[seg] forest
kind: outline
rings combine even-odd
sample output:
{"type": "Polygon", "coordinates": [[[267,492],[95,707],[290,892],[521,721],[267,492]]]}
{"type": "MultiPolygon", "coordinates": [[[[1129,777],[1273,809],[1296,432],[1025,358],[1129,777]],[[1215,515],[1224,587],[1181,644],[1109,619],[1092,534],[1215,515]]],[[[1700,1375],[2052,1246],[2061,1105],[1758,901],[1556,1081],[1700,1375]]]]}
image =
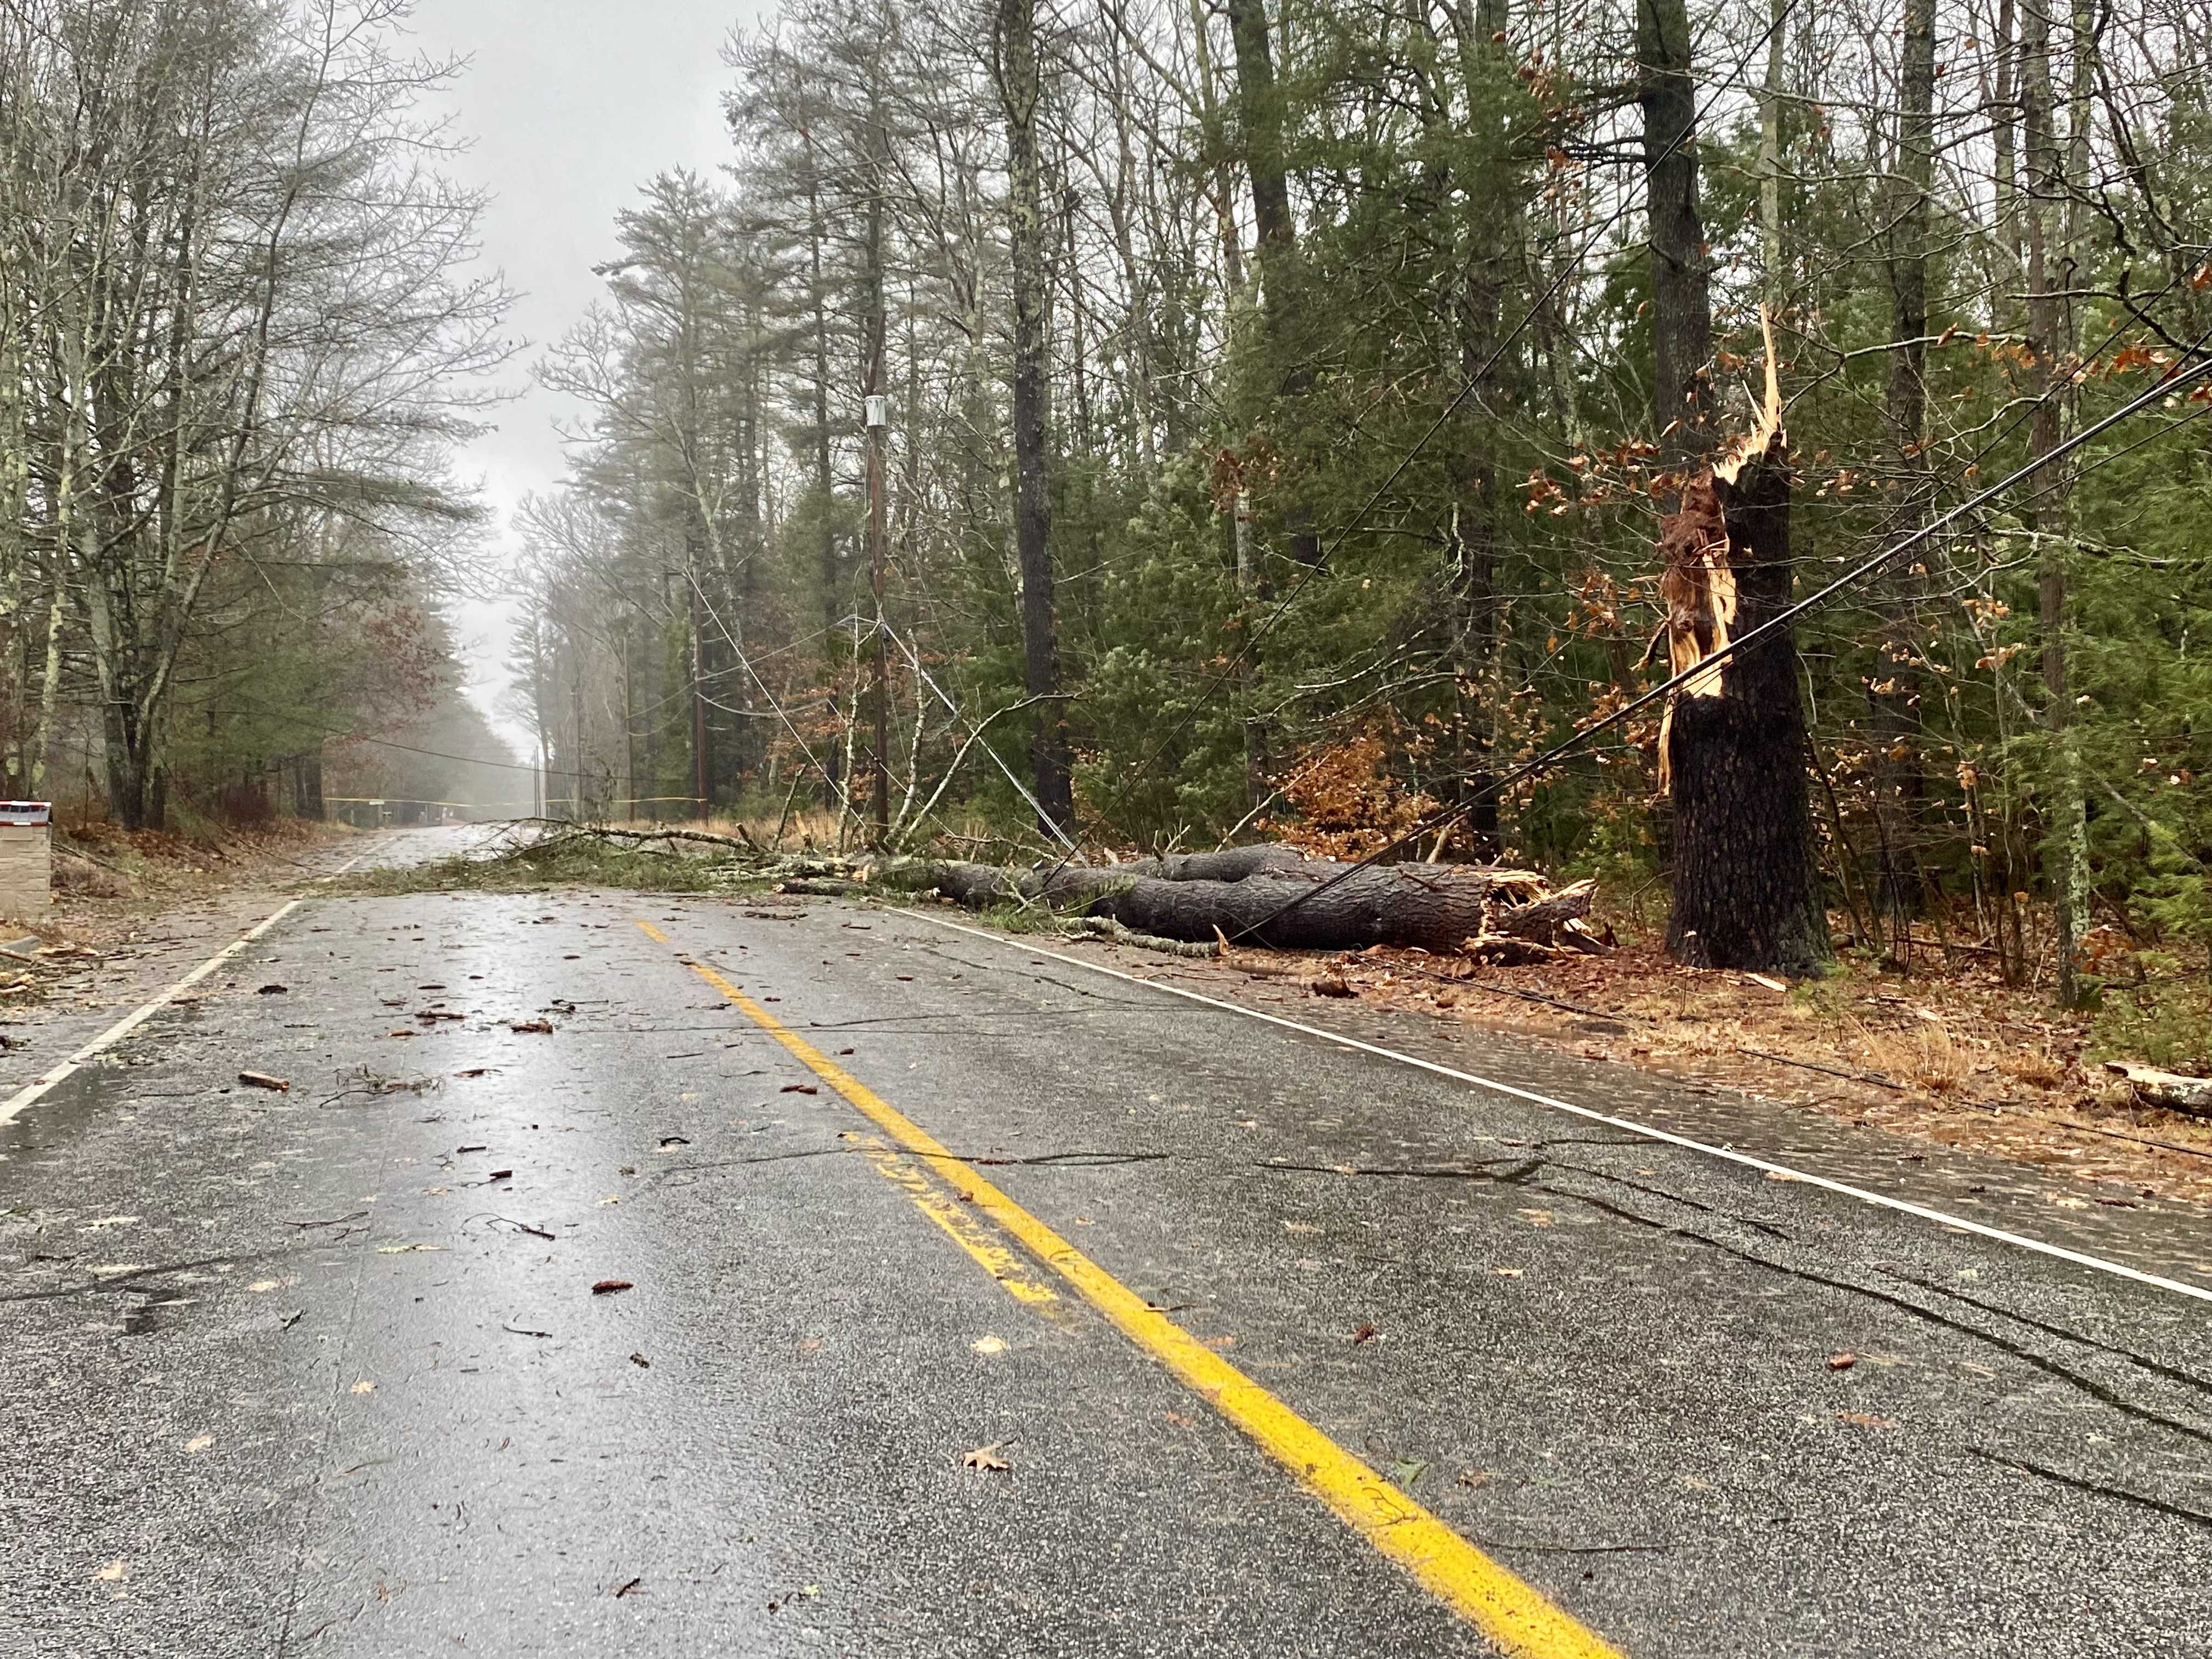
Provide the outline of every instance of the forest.
{"type": "Polygon", "coordinates": [[[438,792],[502,777],[515,760],[465,696],[444,605],[477,585],[482,507],[451,477],[450,454],[494,395],[483,376],[507,360],[501,285],[462,275],[480,204],[429,167],[419,95],[452,68],[420,60],[394,29],[404,9],[388,4],[269,4],[252,0],[0,0],[0,765],[9,794],[44,798],[132,830],[325,816],[344,796],[438,792]]]}
{"type": "Polygon", "coordinates": [[[733,25],[726,51],[727,153],[650,178],[606,234],[603,300],[529,367],[580,407],[565,480],[524,507],[520,568],[488,574],[447,460],[502,359],[497,284],[457,276],[475,210],[414,143],[414,93],[452,69],[410,57],[398,0],[6,0],[6,269],[0,275],[0,577],[10,789],[33,790],[73,728],[118,817],[158,819],[165,787],[318,764],[323,748],[450,685],[439,605],[489,580],[521,598],[512,667],[549,814],[594,822],[732,818],[823,841],[1011,863],[1282,841],[1340,859],[1495,864],[1589,878],[1692,963],[1818,974],[1843,947],[1906,967],[1953,947],[2145,1032],[2204,1033],[2212,1007],[2212,817],[2194,799],[2212,741],[2212,679],[2191,627],[2212,608],[2204,449],[2212,325],[2212,14],[2182,0],[797,0],[733,25]]]}

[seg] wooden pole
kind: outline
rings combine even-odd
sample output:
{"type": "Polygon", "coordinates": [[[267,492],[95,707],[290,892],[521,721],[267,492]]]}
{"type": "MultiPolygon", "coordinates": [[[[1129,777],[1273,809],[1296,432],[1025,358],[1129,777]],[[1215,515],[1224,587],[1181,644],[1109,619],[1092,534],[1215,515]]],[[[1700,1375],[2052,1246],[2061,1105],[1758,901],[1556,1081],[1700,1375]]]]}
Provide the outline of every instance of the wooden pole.
{"type": "Polygon", "coordinates": [[[867,398],[869,525],[872,589],[876,613],[872,690],[874,759],[872,807],[876,845],[883,846],[888,839],[890,787],[889,763],[888,639],[883,624],[886,570],[886,460],[887,398],[878,395],[867,398]]]}

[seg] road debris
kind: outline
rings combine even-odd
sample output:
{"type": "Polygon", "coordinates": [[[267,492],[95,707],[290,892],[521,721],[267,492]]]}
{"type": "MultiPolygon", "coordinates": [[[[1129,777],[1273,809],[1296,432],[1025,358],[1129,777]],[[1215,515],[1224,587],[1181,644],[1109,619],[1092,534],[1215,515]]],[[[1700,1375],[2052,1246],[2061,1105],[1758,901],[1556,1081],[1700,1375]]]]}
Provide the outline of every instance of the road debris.
{"type": "Polygon", "coordinates": [[[592,1295],[601,1296],[625,1291],[634,1287],[632,1281],[611,1278],[595,1281],[592,1287],[592,1295]]]}
{"type": "Polygon", "coordinates": [[[242,1085],[267,1091],[289,1094],[292,1086],[289,1080],[257,1071],[240,1071],[237,1075],[237,1080],[242,1085]]]}
{"type": "Polygon", "coordinates": [[[973,1470],[1006,1472],[1010,1470],[1011,1465],[1000,1454],[1006,1442],[989,1443],[968,1451],[962,1458],[962,1467],[973,1470]]]}

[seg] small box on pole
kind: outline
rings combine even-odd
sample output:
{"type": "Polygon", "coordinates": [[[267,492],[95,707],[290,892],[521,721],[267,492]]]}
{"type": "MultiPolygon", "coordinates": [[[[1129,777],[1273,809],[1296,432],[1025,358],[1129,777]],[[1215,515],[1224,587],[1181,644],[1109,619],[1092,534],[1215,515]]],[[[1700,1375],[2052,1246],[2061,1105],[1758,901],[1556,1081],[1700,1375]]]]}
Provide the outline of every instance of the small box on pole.
{"type": "Polygon", "coordinates": [[[0,801],[0,915],[29,921],[43,915],[52,903],[51,803],[40,801],[0,801]]]}
{"type": "Polygon", "coordinates": [[[887,429],[889,424],[888,408],[889,400],[886,395],[872,394],[866,396],[866,426],[872,433],[887,429]]]}

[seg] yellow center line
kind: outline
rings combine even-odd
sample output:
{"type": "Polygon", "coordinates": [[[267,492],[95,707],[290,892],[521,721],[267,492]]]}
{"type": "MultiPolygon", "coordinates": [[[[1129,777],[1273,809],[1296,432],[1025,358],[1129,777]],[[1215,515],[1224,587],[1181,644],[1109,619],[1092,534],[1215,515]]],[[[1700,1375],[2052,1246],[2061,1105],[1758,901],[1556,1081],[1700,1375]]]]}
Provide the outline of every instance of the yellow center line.
{"type": "Polygon", "coordinates": [[[875,1137],[848,1133],[840,1137],[854,1143],[881,1176],[905,1192],[915,1206],[957,1242],[980,1266],[1018,1299],[1051,1312],[1042,1305],[1059,1302],[1055,1291],[1032,1278],[1024,1262],[951,1194],[945,1191],[919,1166],[875,1137]]]}
{"type": "MultiPolygon", "coordinates": [[[[1024,1246],[1142,1349],[1157,1359],[1279,1462],[1368,1542],[1509,1654],[1531,1659],[1621,1659],[1620,1651],[1571,1618],[1508,1568],[1486,1556],[1412,1497],[1395,1487],[1093,1261],[902,1113],[782,1024],[711,966],[687,957],[684,963],[902,1147],[953,1184],[969,1206],[1024,1246]]],[[[651,939],[668,944],[666,936],[641,920],[636,925],[651,939]]]]}

